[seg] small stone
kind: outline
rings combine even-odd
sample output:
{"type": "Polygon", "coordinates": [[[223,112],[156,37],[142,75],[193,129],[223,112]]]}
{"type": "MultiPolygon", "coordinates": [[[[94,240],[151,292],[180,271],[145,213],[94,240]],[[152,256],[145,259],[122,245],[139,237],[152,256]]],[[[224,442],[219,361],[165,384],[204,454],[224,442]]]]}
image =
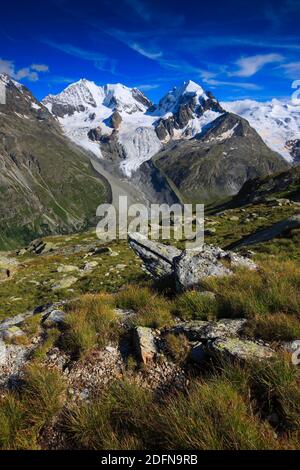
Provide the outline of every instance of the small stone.
{"type": "Polygon", "coordinates": [[[209,236],[214,235],[216,233],[216,229],[212,227],[213,228],[208,228],[204,230],[204,235],[209,236]]]}
{"type": "Polygon", "coordinates": [[[124,264],[117,264],[116,267],[116,269],[118,269],[122,270],[126,268],[128,266],[124,264]]]}
{"type": "Polygon", "coordinates": [[[231,221],[239,221],[239,217],[237,216],[233,216],[228,219],[231,221]]]}
{"type": "Polygon", "coordinates": [[[58,326],[59,327],[65,327],[66,325],[66,312],[65,312],[61,310],[53,310],[45,319],[43,322],[43,326],[49,328],[58,326]]]}
{"type": "Polygon", "coordinates": [[[1,331],[1,335],[3,340],[8,341],[12,341],[17,338],[23,336],[25,336],[25,334],[19,327],[15,326],[11,326],[5,330],[1,331]]]}
{"type": "Polygon", "coordinates": [[[76,277],[71,276],[62,279],[55,284],[52,288],[52,290],[68,289],[70,287],[78,280],[76,277]]]}
{"type": "Polygon", "coordinates": [[[98,266],[98,262],[96,261],[93,261],[86,263],[83,269],[85,271],[92,271],[98,266]]]}
{"type": "Polygon", "coordinates": [[[80,269],[76,266],[70,265],[62,265],[57,268],[57,272],[62,273],[66,273],[78,271],[80,269]]]}
{"type": "Polygon", "coordinates": [[[3,340],[1,338],[0,341],[0,366],[4,366],[6,364],[7,358],[7,349],[5,344],[3,340]]]}
{"type": "Polygon", "coordinates": [[[140,360],[145,364],[152,363],[158,351],[157,350],[154,338],[153,332],[152,328],[142,327],[141,326],[136,328],[134,337],[136,349],[140,360]]]}

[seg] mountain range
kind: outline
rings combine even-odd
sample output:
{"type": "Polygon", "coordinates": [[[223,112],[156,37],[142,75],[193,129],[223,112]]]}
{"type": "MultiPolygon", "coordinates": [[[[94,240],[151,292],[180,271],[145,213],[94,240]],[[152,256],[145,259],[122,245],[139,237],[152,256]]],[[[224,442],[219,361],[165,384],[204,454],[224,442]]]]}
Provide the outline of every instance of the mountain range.
{"type": "Polygon", "coordinates": [[[49,95],[39,103],[27,88],[4,75],[0,75],[0,79],[6,88],[7,104],[0,106],[0,155],[2,166],[0,181],[3,196],[0,201],[2,245],[11,239],[23,242],[38,235],[79,229],[92,223],[98,203],[110,201],[120,194],[130,194],[130,202],[200,202],[211,203],[237,194],[247,180],[286,170],[299,161],[300,135],[300,105],[274,100],[265,104],[252,101],[219,102],[213,94],[194,82],[188,81],[166,94],[157,104],[153,104],[140,90],[120,84],[99,86],[85,79],[70,85],[58,95],[49,95]]]}

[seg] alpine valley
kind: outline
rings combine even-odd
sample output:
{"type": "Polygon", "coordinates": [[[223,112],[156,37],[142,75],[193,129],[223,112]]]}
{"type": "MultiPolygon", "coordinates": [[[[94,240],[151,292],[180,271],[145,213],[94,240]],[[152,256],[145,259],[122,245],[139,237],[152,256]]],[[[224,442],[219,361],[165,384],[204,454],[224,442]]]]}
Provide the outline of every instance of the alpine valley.
{"type": "Polygon", "coordinates": [[[39,103],[26,87],[2,74],[0,78],[6,89],[7,103],[0,106],[1,199],[0,208],[1,212],[2,246],[13,246],[14,240],[25,243],[39,235],[77,230],[88,226],[93,222],[97,205],[102,202],[117,201],[119,195],[126,194],[131,202],[195,202],[211,204],[237,194],[246,181],[288,169],[299,161],[300,105],[274,100],[268,103],[259,103],[250,100],[219,103],[213,94],[192,81],[185,82],[162,97],[158,104],[153,104],[138,88],[129,88],[119,83],[100,86],[85,79],[70,85],[58,95],[49,95],[39,103]]]}

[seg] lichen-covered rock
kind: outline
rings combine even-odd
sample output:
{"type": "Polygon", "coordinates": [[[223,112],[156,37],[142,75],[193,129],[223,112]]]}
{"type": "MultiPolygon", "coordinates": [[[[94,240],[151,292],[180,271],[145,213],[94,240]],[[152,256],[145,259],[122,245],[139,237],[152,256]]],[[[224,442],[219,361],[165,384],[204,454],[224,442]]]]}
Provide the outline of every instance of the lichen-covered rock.
{"type": "Polygon", "coordinates": [[[94,270],[98,265],[98,262],[96,261],[90,261],[92,262],[87,262],[84,267],[83,270],[86,272],[90,272],[94,270]]]}
{"type": "Polygon", "coordinates": [[[140,326],[135,329],[134,336],[134,340],[138,356],[141,361],[145,364],[147,364],[153,361],[158,351],[155,342],[154,331],[150,328],[140,326]]]}
{"type": "Polygon", "coordinates": [[[173,260],[175,257],[180,255],[181,251],[174,247],[149,240],[147,237],[139,233],[129,233],[129,243],[131,247],[142,260],[147,270],[156,278],[161,278],[169,276],[173,274],[173,260]]]}
{"type": "Polygon", "coordinates": [[[19,327],[15,326],[12,326],[4,330],[0,331],[0,335],[4,341],[14,341],[14,340],[23,336],[25,336],[25,333],[19,327]]]}
{"type": "Polygon", "coordinates": [[[198,320],[187,322],[183,322],[173,327],[171,331],[177,334],[185,334],[190,341],[199,341],[210,340],[218,338],[222,338],[235,336],[241,333],[243,327],[247,321],[246,319],[222,319],[218,321],[204,321],[198,320]]]}
{"type": "Polygon", "coordinates": [[[246,361],[257,360],[264,360],[272,358],[274,355],[274,351],[269,347],[265,345],[261,344],[248,340],[236,338],[231,338],[217,339],[210,342],[208,346],[208,350],[211,354],[215,355],[219,355],[230,358],[238,360],[246,361]]]}
{"type": "Polygon", "coordinates": [[[79,279],[73,276],[68,276],[70,277],[66,277],[57,282],[52,288],[52,290],[57,290],[70,288],[75,282],[79,279]]]}
{"type": "Polygon", "coordinates": [[[79,271],[79,268],[77,266],[69,265],[61,265],[57,268],[57,272],[62,273],[68,273],[72,272],[79,271]]]}
{"type": "Polygon", "coordinates": [[[201,281],[211,276],[226,276],[231,275],[233,272],[231,268],[241,266],[251,269],[256,269],[256,266],[254,262],[235,253],[222,250],[221,248],[211,245],[203,244],[201,247],[184,251],[177,257],[173,258],[173,265],[177,289],[180,290],[185,290],[193,288],[197,288],[201,289],[201,281]]]}

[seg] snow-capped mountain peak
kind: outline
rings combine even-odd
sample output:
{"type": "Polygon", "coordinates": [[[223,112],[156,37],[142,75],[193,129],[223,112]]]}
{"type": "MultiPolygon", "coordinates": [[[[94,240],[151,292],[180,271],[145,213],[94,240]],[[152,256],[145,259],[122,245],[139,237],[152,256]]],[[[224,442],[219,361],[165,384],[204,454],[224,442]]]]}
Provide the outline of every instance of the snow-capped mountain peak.
{"type": "Polygon", "coordinates": [[[179,87],[175,87],[164,96],[159,102],[158,106],[154,108],[153,114],[162,116],[168,113],[173,113],[177,111],[179,106],[183,103],[194,99],[197,104],[202,100],[207,100],[208,98],[205,92],[202,87],[193,81],[189,80],[190,81],[183,82],[179,87]]]}
{"type": "Polygon", "coordinates": [[[230,103],[220,103],[210,92],[206,92],[201,86],[190,80],[174,88],[163,97],[155,107],[138,88],[130,88],[120,83],[99,86],[90,80],[82,79],[68,87],[58,95],[49,95],[42,102],[60,122],[66,134],[79,145],[92,152],[101,158],[108,152],[115,152],[115,157],[124,173],[129,176],[144,162],[148,160],[160,150],[169,140],[189,139],[200,133],[210,124],[227,111],[237,114],[247,119],[252,127],[259,133],[267,145],[290,161],[297,160],[300,146],[300,107],[288,102],[274,100],[263,104],[252,100],[237,101],[230,103]]]}
{"type": "Polygon", "coordinates": [[[105,107],[122,112],[123,111],[128,113],[137,112],[144,112],[152,104],[141,92],[127,87],[119,83],[115,84],[109,84],[102,86],[98,86],[92,81],[82,79],[77,82],[70,85],[58,95],[48,95],[43,101],[50,111],[53,111],[57,116],[62,117],[67,114],[69,115],[75,112],[81,112],[88,109],[105,107]],[[54,103],[56,109],[52,109],[54,103]]]}

